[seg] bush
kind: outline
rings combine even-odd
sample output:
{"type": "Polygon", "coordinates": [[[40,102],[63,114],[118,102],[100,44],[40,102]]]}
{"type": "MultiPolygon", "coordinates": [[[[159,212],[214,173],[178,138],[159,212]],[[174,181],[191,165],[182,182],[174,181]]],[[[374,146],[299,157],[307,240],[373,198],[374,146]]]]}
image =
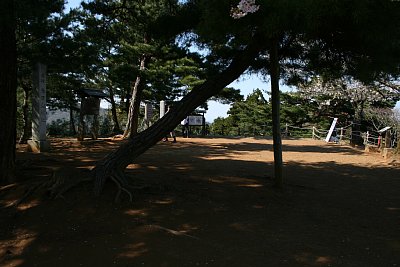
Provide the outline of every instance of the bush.
{"type": "Polygon", "coordinates": [[[68,136],[71,134],[70,131],[70,123],[64,119],[58,119],[55,121],[51,122],[51,124],[47,126],[48,135],[53,136],[68,136]]]}

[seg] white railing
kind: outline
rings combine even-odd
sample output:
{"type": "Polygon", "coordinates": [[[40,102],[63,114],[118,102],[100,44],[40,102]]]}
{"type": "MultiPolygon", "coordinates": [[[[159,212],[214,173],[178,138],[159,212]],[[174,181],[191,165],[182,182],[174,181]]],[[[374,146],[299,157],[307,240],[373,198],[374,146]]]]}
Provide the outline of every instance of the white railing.
{"type": "Polygon", "coordinates": [[[365,145],[377,147],[380,146],[381,142],[381,138],[382,138],[380,135],[373,132],[367,131],[367,132],[363,134],[364,144],[365,145]]]}

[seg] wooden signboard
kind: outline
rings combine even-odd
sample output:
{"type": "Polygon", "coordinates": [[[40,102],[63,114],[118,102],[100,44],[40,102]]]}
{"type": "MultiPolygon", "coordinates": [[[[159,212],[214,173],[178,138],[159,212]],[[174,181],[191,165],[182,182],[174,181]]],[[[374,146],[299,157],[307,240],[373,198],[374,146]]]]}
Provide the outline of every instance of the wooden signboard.
{"type": "Polygon", "coordinates": [[[202,126],[203,124],[203,116],[188,116],[189,121],[189,125],[192,126],[202,126]]]}
{"type": "Polygon", "coordinates": [[[82,99],[81,107],[81,111],[82,115],[99,115],[100,103],[100,98],[92,97],[87,97],[82,99]]]}

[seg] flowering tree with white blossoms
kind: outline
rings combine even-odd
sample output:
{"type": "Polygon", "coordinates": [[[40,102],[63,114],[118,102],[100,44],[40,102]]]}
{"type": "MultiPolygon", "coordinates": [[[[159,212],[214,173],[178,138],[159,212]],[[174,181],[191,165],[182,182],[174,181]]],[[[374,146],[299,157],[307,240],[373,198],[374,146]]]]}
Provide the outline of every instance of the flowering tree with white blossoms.
{"type": "Polygon", "coordinates": [[[400,122],[399,118],[396,117],[396,111],[388,108],[367,108],[365,111],[365,118],[372,124],[373,128],[373,130],[378,131],[383,128],[387,126],[394,128],[392,129],[396,129],[400,127],[400,122]]]}
{"type": "MultiPolygon", "coordinates": [[[[299,91],[305,98],[312,99],[316,102],[318,98],[324,97],[333,100],[341,100],[350,103],[356,113],[354,114],[356,119],[359,120],[363,118],[363,111],[365,107],[371,104],[393,99],[396,97],[391,90],[389,90],[371,85],[365,85],[349,77],[345,77],[332,81],[324,82],[321,78],[317,77],[312,82],[305,85],[299,86],[299,91]]],[[[330,100],[319,103],[321,105],[329,105],[330,100]]]]}
{"type": "MultiPolygon", "coordinates": [[[[304,98],[312,100],[317,103],[321,109],[323,108],[334,109],[333,105],[342,105],[349,104],[354,111],[353,117],[355,122],[353,130],[360,131],[360,123],[367,118],[365,110],[375,104],[396,100],[397,96],[388,88],[384,88],[373,85],[366,85],[349,77],[345,77],[331,81],[325,82],[320,78],[316,77],[309,83],[305,85],[299,86],[299,91],[304,98]]],[[[358,143],[359,141],[355,135],[353,142],[358,143]]]]}
{"type": "Polygon", "coordinates": [[[237,6],[231,9],[231,16],[235,19],[239,19],[245,16],[250,13],[254,13],[258,11],[260,6],[258,5],[256,5],[255,0],[241,0],[237,6]]]}

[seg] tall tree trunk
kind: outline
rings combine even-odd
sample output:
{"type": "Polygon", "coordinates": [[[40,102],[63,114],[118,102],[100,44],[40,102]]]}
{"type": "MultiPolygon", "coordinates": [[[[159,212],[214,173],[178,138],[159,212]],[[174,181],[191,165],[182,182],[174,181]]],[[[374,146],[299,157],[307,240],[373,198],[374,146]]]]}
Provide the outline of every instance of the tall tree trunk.
{"type": "Polygon", "coordinates": [[[124,138],[127,138],[137,134],[138,126],[138,118],[140,111],[140,105],[142,93],[144,87],[144,83],[145,83],[143,80],[142,73],[145,68],[146,60],[146,55],[143,55],[140,61],[140,64],[139,73],[136,78],[136,80],[133,86],[132,91],[132,95],[129,108],[128,117],[128,122],[127,120],[126,128],[124,134],[124,138]]]}
{"type": "Polygon", "coordinates": [[[109,94],[111,105],[111,109],[113,124],[113,131],[112,129],[113,134],[119,134],[121,131],[119,124],[117,113],[115,100],[114,97],[114,91],[112,87],[113,86],[109,86],[109,94]]]}
{"type": "Polygon", "coordinates": [[[32,135],[32,125],[30,117],[30,104],[29,106],[31,95],[32,89],[29,85],[23,84],[22,87],[24,91],[24,102],[22,107],[23,115],[24,126],[23,127],[23,133],[19,141],[20,144],[26,144],[29,138],[30,139],[32,135]]]}
{"type": "Polygon", "coordinates": [[[0,101],[0,106],[2,110],[0,113],[0,184],[12,183],[15,179],[15,155],[16,133],[16,109],[17,105],[16,98],[17,85],[16,50],[16,44],[15,23],[16,25],[14,0],[0,0],[0,53],[1,57],[0,64],[0,90],[1,94],[0,101]]]}
{"type": "Polygon", "coordinates": [[[130,92],[128,90],[130,89],[127,89],[126,96],[123,98],[125,98],[124,101],[124,110],[128,116],[129,110],[130,97],[129,99],[130,92]]]}
{"type": "Polygon", "coordinates": [[[93,115],[93,121],[91,127],[91,132],[92,138],[93,140],[97,140],[98,139],[99,131],[99,115],[93,115]]]}
{"type": "Polygon", "coordinates": [[[352,104],[355,111],[355,120],[353,124],[352,128],[351,145],[356,146],[362,146],[363,144],[363,139],[361,135],[362,128],[362,124],[364,117],[364,101],[361,102],[352,104]]]}
{"type": "Polygon", "coordinates": [[[85,137],[86,133],[86,127],[84,119],[84,117],[82,109],[82,105],[81,103],[81,108],[79,114],[79,119],[78,134],[78,138],[77,136],[78,141],[83,141],[85,137]]]}
{"type": "Polygon", "coordinates": [[[69,113],[70,127],[70,131],[71,135],[76,136],[77,132],[76,132],[74,116],[73,110],[74,112],[74,108],[71,104],[69,108],[69,113]]]}
{"type": "Polygon", "coordinates": [[[280,123],[280,102],[279,79],[279,58],[278,54],[279,42],[277,38],[274,38],[271,42],[270,58],[271,66],[270,74],[271,76],[271,91],[272,113],[273,137],[274,161],[274,179],[273,177],[275,187],[282,189],[283,187],[282,164],[283,166],[282,153],[282,145],[280,123]]]}
{"type": "Polygon", "coordinates": [[[128,191],[129,185],[123,173],[125,168],[134,161],[134,159],[146,151],[160,140],[177,125],[191,112],[200,105],[204,103],[208,98],[216,94],[241,75],[247,69],[254,59],[265,47],[265,42],[254,36],[252,43],[243,50],[239,52],[228,67],[223,71],[217,74],[200,85],[194,87],[182,100],[172,107],[170,111],[149,128],[125,141],[118,149],[108,155],[97,163],[93,171],[95,183],[94,187],[94,191],[96,195],[100,194],[107,178],[111,178],[123,191],[128,191]]]}

